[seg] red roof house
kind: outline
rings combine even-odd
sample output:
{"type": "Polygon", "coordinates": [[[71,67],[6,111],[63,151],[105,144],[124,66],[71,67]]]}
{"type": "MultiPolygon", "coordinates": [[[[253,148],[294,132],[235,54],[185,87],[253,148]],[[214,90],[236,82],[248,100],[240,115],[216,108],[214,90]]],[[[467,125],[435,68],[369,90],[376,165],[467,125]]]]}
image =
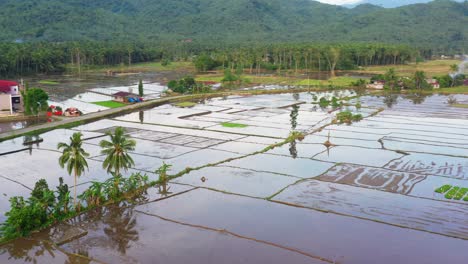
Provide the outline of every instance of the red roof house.
{"type": "Polygon", "coordinates": [[[19,85],[17,82],[5,80],[0,80],[0,93],[17,94],[18,94],[18,89],[19,85]]]}

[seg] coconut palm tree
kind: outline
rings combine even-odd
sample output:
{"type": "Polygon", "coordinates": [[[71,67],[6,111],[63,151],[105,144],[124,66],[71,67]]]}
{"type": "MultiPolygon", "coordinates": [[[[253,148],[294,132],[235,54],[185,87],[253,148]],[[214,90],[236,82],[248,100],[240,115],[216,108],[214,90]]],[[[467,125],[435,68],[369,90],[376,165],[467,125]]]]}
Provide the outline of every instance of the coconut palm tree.
{"type": "Polygon", "coordinates": [[[414,75],[414,79],[416,88],[420,90],[423,88],[426,81],[426,76],[425,72],[421,71],[416,71],[414,75]]]}
{"type": "Polygon", "coordinates": [[[62,150],[62,154],[59,159],[59,164],[63,169],[66,165],[67,172],[71,175],[73,171],[74,178],[74,204],[75,210],[77,205],[76,198],[77,197],[76,192],[77,179],[88,167],[86,159],[89,155],[82,147],[82,134],[79,132],[73,134],[70,138],[70,144],[62,143],[58,143],[57,149],[62,150]]]}
{"type": "Polygon", "coordinates": [[[110,173],[114,173],[114,177],[119,177],[121,169],[127,171],[130,167],[134,165],[134,161],[128,153],[129,151],[133,151],[135,149],[136,143],[134,140],[129,139],[129,137],[125,135],[125,130],[121,127],[117,127],[113,135],[110,131],[106,134],[110,137],[110,141],[106,140],[102,140],[99,145],[102,149],[100,154],[107,155],[103,163],[103,168],[107,170],[110,173]]]}

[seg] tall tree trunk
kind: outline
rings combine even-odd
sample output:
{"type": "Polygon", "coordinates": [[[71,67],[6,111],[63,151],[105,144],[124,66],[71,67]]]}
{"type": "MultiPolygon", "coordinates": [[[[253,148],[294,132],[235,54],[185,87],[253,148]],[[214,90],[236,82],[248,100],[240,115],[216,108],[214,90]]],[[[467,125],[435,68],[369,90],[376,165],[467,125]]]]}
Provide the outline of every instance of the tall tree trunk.
{"type": "Polygon", "coordinates": [[[74,207],[76,211],[77,207],[77,193],[76,189],[77,183],[77,172],[75,167],[74,180],[74,207]]]}

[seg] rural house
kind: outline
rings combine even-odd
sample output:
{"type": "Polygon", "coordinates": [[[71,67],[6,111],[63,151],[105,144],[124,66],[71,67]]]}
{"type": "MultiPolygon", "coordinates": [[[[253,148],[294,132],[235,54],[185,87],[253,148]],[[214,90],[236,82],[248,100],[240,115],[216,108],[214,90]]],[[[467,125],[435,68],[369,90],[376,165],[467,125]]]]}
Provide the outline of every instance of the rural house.
{"type": "Polygon", "coordinates": [[[125,92],[121,91],[114,94],[112,94],[114,102],[115,101],[124,103],[131,102],[136,102],[141,100],[138,95],[129,92],[125,92]]]}
{"type": "Polygon", "coordinates": [[[0,80],[0,111],[7,111],[12,114],[18,111],[22,111],[23,109],[22,101],[20,91],[20,85],[16,82],[4,80],[0,80]]]}

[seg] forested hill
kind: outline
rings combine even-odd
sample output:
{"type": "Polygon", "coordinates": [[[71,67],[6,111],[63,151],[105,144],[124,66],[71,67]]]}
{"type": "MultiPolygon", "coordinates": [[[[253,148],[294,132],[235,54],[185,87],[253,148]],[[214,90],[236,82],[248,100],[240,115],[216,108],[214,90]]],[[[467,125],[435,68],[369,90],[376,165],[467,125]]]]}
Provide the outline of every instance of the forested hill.
{"type": "Polygon", "coordinates": [[[426,46],[435,48],[468,50],[468,1],[461,3],[447,0],[437,0],[431,3],[406,6],[393,9],[386,9],[370,5],[358,6],[352,9],[324,4],[309,0],[121,0],[0,0],[0,41],[53,41],[106,40],[122,41],[129,40],[151,41],[168,40],[219,41],[227,43],[250,41],[255,42],[299,42],[306,41],[329,42],[359,41],[392,42],[426,46]]]}

